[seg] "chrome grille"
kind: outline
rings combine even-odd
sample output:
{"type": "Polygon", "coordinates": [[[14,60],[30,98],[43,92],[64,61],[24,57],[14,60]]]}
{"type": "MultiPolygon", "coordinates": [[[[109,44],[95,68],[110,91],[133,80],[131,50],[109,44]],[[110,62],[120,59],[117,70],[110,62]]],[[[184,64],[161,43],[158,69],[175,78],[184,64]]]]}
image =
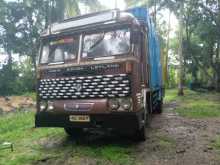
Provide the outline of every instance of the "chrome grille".
{"type": "Polygon", "coordinates": [[[38,87],[39,95],[41,99],[72,99],[93,98],[104,98],[121,97],[125,97],[129,95],[130,93],[130,83],[129,76],[126,74],[119,74],[115,75],[103,75],[79,77],[58,78],[54,79],[41,79],[38,87]]]}

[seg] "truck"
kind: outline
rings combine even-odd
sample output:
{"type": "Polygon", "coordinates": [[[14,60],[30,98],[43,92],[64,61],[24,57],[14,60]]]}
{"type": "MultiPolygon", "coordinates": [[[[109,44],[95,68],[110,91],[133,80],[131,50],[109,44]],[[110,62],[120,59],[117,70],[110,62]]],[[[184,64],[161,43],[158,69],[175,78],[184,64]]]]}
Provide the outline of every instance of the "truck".
{"type": "Polygon", "coordinates": [[[150,118],[152,113],[161,113],[162,109],[164,90],[162,78],[162,72],[159,41],[147,8],[138,7],[122,11],[116,9],[93,13],[70,18],[58,23],[51,24],[41,35],[41,43],[39,56],[37,66],[37,110],[35,116],[35,127],[59,127],[64,128],[68,135],[75,136],[82,135],[84,130],[100,128],[114,131],[122,133],[129,133],[139,141],[144,141],[146,138],[146,126],[150,118]]]}

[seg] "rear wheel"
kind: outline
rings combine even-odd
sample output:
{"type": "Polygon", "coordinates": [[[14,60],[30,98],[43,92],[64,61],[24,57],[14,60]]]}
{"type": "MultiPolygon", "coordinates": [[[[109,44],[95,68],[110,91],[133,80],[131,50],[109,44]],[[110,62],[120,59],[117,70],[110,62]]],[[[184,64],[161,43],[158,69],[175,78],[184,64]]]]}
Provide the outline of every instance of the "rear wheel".
{"type": "Polygon", "coordinates": [[[159,100],[161,101],[158,101],[156,106],[154,110],[154,113],[157,114],[161,114],[163,111],[163,100],[159,100]]]}
{"type": "Polygon", "coordinates": [[[65,132],[71,137],[77,137],[75,138],[82,136],[84,132],[82,128],[75,128],[68,127],[64,128],[65,132]]]}

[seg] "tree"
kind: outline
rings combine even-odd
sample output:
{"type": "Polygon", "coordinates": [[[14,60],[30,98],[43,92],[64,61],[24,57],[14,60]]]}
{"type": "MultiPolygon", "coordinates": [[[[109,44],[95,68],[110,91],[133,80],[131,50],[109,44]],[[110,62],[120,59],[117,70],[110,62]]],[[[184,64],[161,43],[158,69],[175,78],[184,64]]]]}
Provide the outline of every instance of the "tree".
{"type": "Polygon", "coordinates": [[[206,3],[202,3],[202,2],[198,5],[200,5],[202,10],[199,11],[199,13],[202,17],[201,22],[200,31],[197,31],[198,34],[200,38],[204,40],[203,45],[207,48],[205,52],[206,52],[209,58],[209,66],[213,71],[213,78],[216,91],[220,91],[220,71],[219,73],[220,67],[220,1],[218,0],[214,0],[212,1],[207,1],[206,3]],[[209,36],[205,38],[205,34],[209,36]]]}
{"type": "Polygon", "coordinates": [[[65,19],[78,15],[80,15],[81,12],[79,6],[80,3],[84,5],[84,6],[88,8],[88,12],[94,12],[98,11],[103,7],[98,0],[47,0],[47,9],[48,7],[47,14],[49,23],[46,24],[62,21],[64,19],[65,19]]]}
{"type": "Polygon", "coordinates": [[[184,27],[183,22],[183,17],[184,7],[184,3],[182,2],[180,2],[180,9],[179,24],[179,47],[178,51],[179,57],[179,61],[180,65],[179,66],[179,76],[178,91],[178,95],[180,96],[184,95],[183,88],[184,75],[182,74],[184,74],[183,71],[183,57],[184,59],[183,54],[183,25],[184,27]]]}
{"type": "MultiPolygon", "coordinates": [[[[93,0],[88,3],[84,0],[34,0],[12,1],[7,2],[2,0],[0,0],[0,48],[2,47],[8,53],[9,59],[7,66],[5,66],[3,70],[0,71],[0,79],[1,83],[0,90],[1,94],[5,94],[13,93],[12,89],[13,85],[11,83],[17,82],[18,84],[23,81],[15,81],[16,77],[21,70],[18,69],[12,61],[12,54],[18,54],[21,56],[29,56],[33,65],[29,65],[28,69],[32,70],[31,67],[35,68],[36,61],[36,57],[38,53],[40,44],[40,34],[43,29],[47,28],[49,24],[55,22],[80,14],[79,3],[83,3],[85,5],[89,5],[90,11],[94,10],[97,11],[100,6],[99,2],[97,0],[93,0]],[[4,83],[1,82],[5,79],[4,83]],[[6,89],[2,93],[2,90],[6,89]],[[9,87],[10,89],[6,88],[9,87]]],[[[24,73],[30,73],[34,76],[35,71],[28,72],[28,71],[24,73]]],[[[34,85],[33,79],[30,79],[34,85]]]]}

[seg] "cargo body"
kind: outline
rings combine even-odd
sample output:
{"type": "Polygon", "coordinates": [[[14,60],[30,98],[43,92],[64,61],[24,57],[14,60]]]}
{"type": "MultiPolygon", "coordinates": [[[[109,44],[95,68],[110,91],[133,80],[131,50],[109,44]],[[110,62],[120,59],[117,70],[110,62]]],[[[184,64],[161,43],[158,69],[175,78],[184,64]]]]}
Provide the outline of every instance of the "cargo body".
{"type": "Polygon", "coordinates": [[[51,25],[41,36],[41,47],[37,71],[37,112],[35,118],[35,123],[36,127],[63,127],[70,134],[81,133],[84,128],[103,128],[132,133],[140,140],[145,140],[145,126],[151,113],[155,112],[160,113],[162,109],[163,95],[163,88],[161,76],[160,49],[156,34],[147,11],[143,8],[135,8],[127,11],[111,10],[72,18],[59,23],[51,25]]]}

